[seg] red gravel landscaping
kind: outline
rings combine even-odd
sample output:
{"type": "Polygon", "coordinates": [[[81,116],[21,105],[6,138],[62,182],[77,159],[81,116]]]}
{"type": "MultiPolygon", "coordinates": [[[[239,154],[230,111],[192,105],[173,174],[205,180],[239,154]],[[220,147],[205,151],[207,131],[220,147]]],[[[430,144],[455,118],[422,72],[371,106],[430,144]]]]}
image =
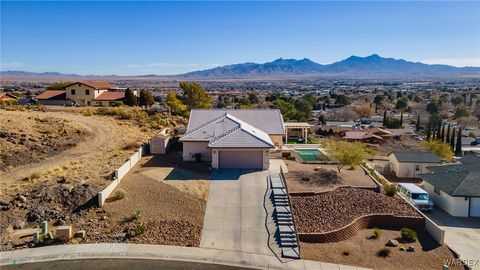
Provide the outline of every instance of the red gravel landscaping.
{"type": "Polygon", "coordinates": [[[371,214],[388,214],[400,216],[417,217],[422,217],[407,203],[399,198],[387,196],[370,190],[351,188],[338,188],[332,191],[318,193],[314,195],[296,196],[291,196],[292,208],[297,229],[299,233],[320,233],[338,229],[349,224],[355,219],[361,216],[371,214]]]}

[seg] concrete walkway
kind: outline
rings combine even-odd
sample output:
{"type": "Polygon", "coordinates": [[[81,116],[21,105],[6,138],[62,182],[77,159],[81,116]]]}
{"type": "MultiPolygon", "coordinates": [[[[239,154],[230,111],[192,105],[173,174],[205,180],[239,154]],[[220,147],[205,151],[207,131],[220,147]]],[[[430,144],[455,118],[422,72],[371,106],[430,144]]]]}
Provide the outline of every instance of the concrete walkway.
{"type": "MultiPolygon", "coordinates": [[[[154,245],[120,244],[95,244],[61,245],[5,252],[0,252],[0,269],[26,269],[22,265],[27,263],[54,262],[50,265],[46,264],[41,265],[46,269],[85,269],[84,261],[78,264],[78,260],[92,261],[97,259],[108,260],[112,262],[116,259],[123,260],[121,266],[114,268],[120,270],[126,269],[132,270],[131,266],[142,262],[154,260],[152,269],[163,266],[167,269],[232,269],[224,266],[233,266],[233,269],[275,269],[325,270],[362,269],[358,268],[305,260],[296,260],[285,263],[279,262],[277,258],[272,256],[240,252],[235,252],[201,248],[154,245]],[[62,266],[58,261],[70,261],[75,260],[72,264],[62,266]]],[[[104,263],[94,265],[87,269],[107,269],[104,263]]]]}
{"type": "Polygon", "coordinates": [[[425,214],[444,230],[445,230],[445,243],[452,249],[459,254],[461,259],[466,260],[479,260],[477,264],[470,267],[480,270],[480,218],[467,218],[453,217],[438,207],[430,213],[425,214]]]}

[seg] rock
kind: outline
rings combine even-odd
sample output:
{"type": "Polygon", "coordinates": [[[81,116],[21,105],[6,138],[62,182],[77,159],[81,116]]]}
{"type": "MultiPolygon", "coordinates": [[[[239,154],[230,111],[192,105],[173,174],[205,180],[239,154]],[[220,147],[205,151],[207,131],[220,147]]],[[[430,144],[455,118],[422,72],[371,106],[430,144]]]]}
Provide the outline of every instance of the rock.
{"type": "Polygon", "coordinates": [[[397,247],[399,243],[398,242],[397,240],[392,239],[388,241],[386,245],[392,247],[397,247]]]}
{"type": "Polygon", "coordinates": [[[315,170],[313,171],[318,171],[322,169],[322,167],[317,167],[313,169],[315,170]]]}
{"type": "Polygon", "coordinates": [[[64,240],[70,240],[68,239],[72,238],[72,226],[60,226],[56,228],[56,237],[57,237],[64,240]]]}
{"type": "Polygon", "coordinates": [[[415,250],[415,248],[414,247],[410,245],[407,249],[408,252],[414,252],[415,250]]]}
{"type": "Polygon", "coordinates": [[[86,232],[85,230],[80,230],[76,232],[75,231],[74,237],[77,238],[83,238],[81,239],[85,238],[86,232]]]}
{"type": "Polygon", "coordinates": [[[17,198],[19,200],[24,203],[28,202],[27,201],[26,197],[22,195],[18,195],[17,198]]]}
{"type": "Polygon", "coordinates": [[[25,228],[26,224],[24,221],[18,221],[14,223],[13,228],[16,229],[16,230],[25,228]]]}

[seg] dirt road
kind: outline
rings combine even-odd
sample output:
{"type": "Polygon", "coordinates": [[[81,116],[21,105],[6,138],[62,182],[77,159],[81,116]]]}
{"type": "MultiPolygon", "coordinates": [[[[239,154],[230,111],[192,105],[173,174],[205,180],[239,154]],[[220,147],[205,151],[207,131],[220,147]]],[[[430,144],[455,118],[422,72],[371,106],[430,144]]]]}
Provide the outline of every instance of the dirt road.
{"type": "MultiPolygon", "coordinates": [[[[13,115],[20,118],[27,117],[54,117],[69,120],[91,132],[87,139],[79,143],[75,146],[52,157],[39,162],[15,168],[9,172],[0,172],[0,183],[3,191],[8,186],[18,181],[35,173],[41,173],[55,166],[66,166],[80,163],[84,167],[91,166],[90,172],[86,171],[81,176],[86,179],[95,178],[96,170],[103,171],[99,168],[105,165],[114,166],[125,158],[122,154],[123,147],[128,143],[134,141],[140,142],[149,136],[143,133],[136,127],[112,118],[97,116],[84,116],[68,112],[43,112],[5,111],[1,110],[0,115],[13,115]]],[[[71,168],[73,170],[79,168],[71,168]]]]}

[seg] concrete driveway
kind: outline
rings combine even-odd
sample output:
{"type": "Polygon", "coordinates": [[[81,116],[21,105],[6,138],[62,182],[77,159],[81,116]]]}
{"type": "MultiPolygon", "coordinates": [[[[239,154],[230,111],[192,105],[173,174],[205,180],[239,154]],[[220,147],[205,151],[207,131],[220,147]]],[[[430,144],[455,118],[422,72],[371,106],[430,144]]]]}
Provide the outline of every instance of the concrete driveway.
{"type": "Polygon", "coordinates": [[[243,173],[237,172],[216,173],[212,178],[208,198],[200,247],[205,248],[212,248],[230,251],[239,251],[260,254],[271,255],[272,251],[268,247],[269,236],[266,227],[266,213],[264,207],[264,200],[267,189],[267,179],[268,171],[243,173]]]}
{"type": "MultiPolygon", "coordinates": [[[[464,260],[480,260],[480,222],[480,218],[465,218],[453,217],[441,209],[437,208],[430,213],[425,213],[428,217],[445,230],[445,243],[452,249],[460,254],[460,258],[464,260]]],[[[474,269],[480,269],[480,261],[476,265],[471,267],[474,269]]]]}

